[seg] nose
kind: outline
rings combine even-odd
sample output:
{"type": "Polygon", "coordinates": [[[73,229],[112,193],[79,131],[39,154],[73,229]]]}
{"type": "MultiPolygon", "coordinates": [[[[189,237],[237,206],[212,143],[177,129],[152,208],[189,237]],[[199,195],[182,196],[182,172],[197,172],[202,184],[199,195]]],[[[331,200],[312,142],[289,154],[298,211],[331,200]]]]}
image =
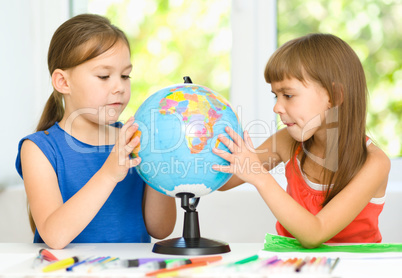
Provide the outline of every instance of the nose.
{"type": "Polygon", "coordinates": [[[284,107],[278,98],[275,104],[273,109],[274,113],[279,114],[279,115],[284,113],[285,112],[284,107]]]}
{"type": "Polygon", "coordinates": [[[121,80],[116,81],[112,90],[112,93],[115,94],[124,93],[126,89],[126,85],[124,81],[120,79],[121,80]]]}

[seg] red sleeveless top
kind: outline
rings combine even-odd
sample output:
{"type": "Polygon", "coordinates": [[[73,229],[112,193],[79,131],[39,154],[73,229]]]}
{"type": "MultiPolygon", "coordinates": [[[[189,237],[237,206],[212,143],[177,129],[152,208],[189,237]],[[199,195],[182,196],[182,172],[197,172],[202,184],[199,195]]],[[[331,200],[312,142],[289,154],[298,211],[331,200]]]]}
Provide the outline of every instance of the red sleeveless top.
{"type": "MultiPolygon", "coordinates": [[[[329,243],[379,243],[383,240],[378,225],[378,218],[384,206],[383,198],[373,198],[354,220],[346,227],[331,239],[326,242],[329,243]],[[380,199],[380,201],[374,202],[374,201],[380,199]]],[[[288,182],[287,189],[287,193],[301,205],[310,212],[315,215],[322,209],[321,205],[325,198],[325,191],[315,189],[308,185],[301,171],[297,156],[301,149],[301,146],[299,148],[294,156],[287,162],[285,169],[285,174],[288,182]]],[[[293,237],[277,220],[276,227],[278,235],[293,237]]]]}

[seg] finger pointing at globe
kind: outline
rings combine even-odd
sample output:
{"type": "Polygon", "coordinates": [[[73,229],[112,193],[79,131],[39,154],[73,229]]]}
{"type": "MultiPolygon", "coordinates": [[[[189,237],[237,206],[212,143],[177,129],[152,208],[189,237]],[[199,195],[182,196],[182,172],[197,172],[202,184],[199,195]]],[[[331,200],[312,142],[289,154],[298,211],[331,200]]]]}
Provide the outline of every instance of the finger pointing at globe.
{"type": "Polygon", "coordinates": [[[253,183],[258,178],[258,174],[265,172],[264,168],[258,157],[256,152],[254,148],[250,137],[247,131],[244,132],[244,139],[230,127],[226,127],[225,129],[230,136],[231,139],[227,138],[224,136],[219,136],[223,144],[228,147],[229,152],[223,151],[216,148],[213,149],[213,152],[230,163],[230,165],[214,165],[212,166],[214,170],[237,175],[241,179],[246,182],[253,183]]]}

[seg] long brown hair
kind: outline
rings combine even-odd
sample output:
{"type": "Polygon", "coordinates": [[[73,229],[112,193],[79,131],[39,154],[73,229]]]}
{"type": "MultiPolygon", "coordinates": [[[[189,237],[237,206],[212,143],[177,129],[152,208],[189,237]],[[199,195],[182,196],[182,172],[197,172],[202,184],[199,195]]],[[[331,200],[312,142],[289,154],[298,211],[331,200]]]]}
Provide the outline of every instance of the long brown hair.
{"type": "MultiPolygon", "coordinates": [[[[327,90],[333,108],[329,110],[335,120],[336,131],[332,136],[328,133],[331,129],[327,129],[327,137],[326,156],[324,160],[323,170],[324,184],[327,185],[325,199],[322,205],[323,207],[346,186],[362,167],[367,158],[366,135],[366,112],[367,88],[365,75],[361,62],[351,47],[341,39],[331,34],[311,34],[289,41],[276,50],[267,63],[264,74],[265,80],[269,83],[281,81],[287,78],[295,78],[302,82],[308,79],[316,82],[327,90]]],[[[314,138],[314,136],[302,143],[303,149],[300,162],[302,171],[314,138]]],[[[295,155],[297,149],[301,144],[295,140],[291,152],[291,158],[295,155]]],[[[330,126],[333,130],[334,125],[330,126]]]]}
{"type": "MultiPolygon", "coordinates": [[[[65,70],[79,65],[102,54],[111,48],[119,41],[123,41],[130,50],[128,39],[122,31],[111,23],[108,19],[102,16],[93,14],[80,14],[64,22],[55,32],[50,43],[48,53],[48,69],[51,76],[56,69],[65,70]]],[[[63,95],[54,88],[46,104],[36,129],[36,131],[42,131],[48,129],[57,122],[61,121],[64,115],[63,95]]],[[[29,218],[33,233],[37,227],[34,222],[28,204],[29,218]]]]}

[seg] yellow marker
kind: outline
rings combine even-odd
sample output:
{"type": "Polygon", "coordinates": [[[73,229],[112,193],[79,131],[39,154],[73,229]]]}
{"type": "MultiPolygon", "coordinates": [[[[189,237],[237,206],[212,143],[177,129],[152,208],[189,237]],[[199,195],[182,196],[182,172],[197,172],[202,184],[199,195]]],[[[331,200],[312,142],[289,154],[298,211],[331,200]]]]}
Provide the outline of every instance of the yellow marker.
{"type": "Polygon", "coordinates": [[[42,269],[43,272],[50,272],[69,267],[70,266],[78,262],[79,261],[78,257],[73,257],[62,260],[60,260],[51,264],[47,266],[42,269]]]}

